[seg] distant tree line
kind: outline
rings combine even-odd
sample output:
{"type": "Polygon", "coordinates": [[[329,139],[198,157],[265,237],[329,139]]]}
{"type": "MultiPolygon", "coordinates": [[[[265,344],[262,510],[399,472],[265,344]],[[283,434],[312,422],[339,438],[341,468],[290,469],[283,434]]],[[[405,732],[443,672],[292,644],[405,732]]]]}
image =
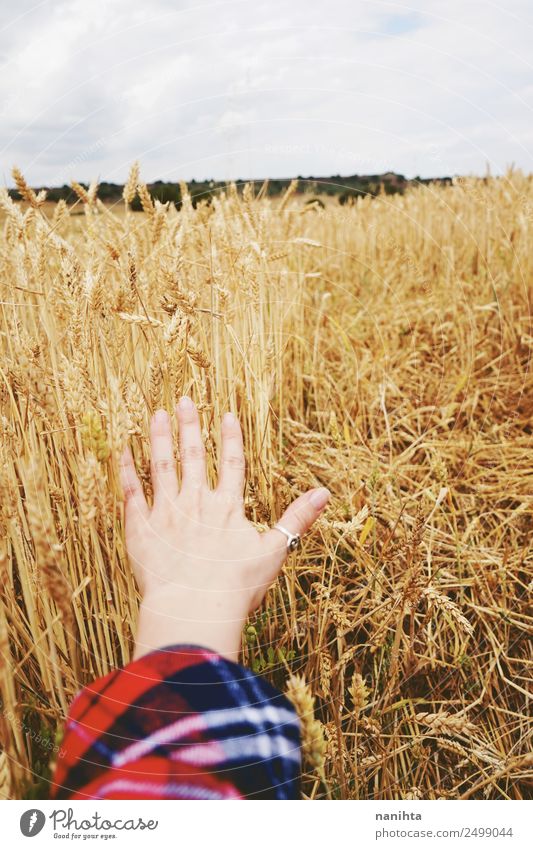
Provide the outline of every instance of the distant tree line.
{"type": "MultiPolygon", "coordinates": [[[[383,193],[388,195],[403,194],[408,186],[433,183],[451,183],[451,177],[424,179],[417,177],[409,181],[404,175],[388,172],[384,174],[343,176],[337,175],[328,178],[298,177],[298,192],[312,196],[319,195],[336,196],[342,205],[356,198],[367,196],[375,197],[383,193]]],[[[187,185],[194,207],[201,201],[209,202],[213,196],[225,190],[228,182],[211,180],[197,181],[193,179],[187,185]]],[[[179,183],[158,180],[148,185],[152,197],[164,203],[174,203],[179,210],[182,201],[179,183]]],[[[123,185],[104,181],[99,184],[98,197],[105,203],[122,202],[123,185]]],[[[71,187],[66,184],[60,187],[38,187],[46,189],[48,199],[56,202],[62,199],[69,203],[74,203],[78,198],[71,187]]],[[[291,179],[273,179],[268,181],[264,194],[270,197],[275,197],[284,193],[291,183],[291,179]]],[[[256,194],[264,185],[264,180],[247,181],[235,180],[239,189],[247,182],[253,183],[256,194]]],[[[139,211],[143,208],[137,196],[131,205],[132,210],[139,211]]],[[[13,199],[21,199],[16,189],[11,189],[10,194],[13,199]]]]}

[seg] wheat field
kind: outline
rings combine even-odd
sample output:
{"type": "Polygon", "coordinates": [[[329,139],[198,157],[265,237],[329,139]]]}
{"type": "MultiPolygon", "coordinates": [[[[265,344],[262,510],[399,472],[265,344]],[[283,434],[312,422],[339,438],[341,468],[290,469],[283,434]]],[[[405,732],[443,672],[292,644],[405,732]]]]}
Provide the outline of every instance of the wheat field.
{"type": "Polygon", "coordinates": [[[119,207],[107,207],[98,198],[98,187],[74,185],[77,203],[51,205],[13,171],[23,203],[0,191],[0,688],[0,797],[46,798],[53,761],[61,754],[61,728],[70,701],[81,685],[129,660],[138,596],[125,556],[118,459],[128,439],[149,494],[148,420],[153,411],[189,393],[200,407],[211,481],[215,481],[220,416],[230,408],[242,422],[247,456],[247,514],[261,527],[270,527],[290,500],[311,486],[325,485],[333,492],[330,505],[245,628],[242,661],[289,693],[302,715],[304,736],[304,799],[530,799],[533,773],[530,702],[533,567],[531,458],[533,406],[531,297],[533,274],[533,178],[512,170],[503,177],[469,178],[342,206],[313,204],[293,184],[281,201],[232,184],[209,204],[193,206],[184,185],[181,211],[155,203],[134,164],[119,207]],[[144,212],[134,214],[128,206],[138,193],[144,212]]]}

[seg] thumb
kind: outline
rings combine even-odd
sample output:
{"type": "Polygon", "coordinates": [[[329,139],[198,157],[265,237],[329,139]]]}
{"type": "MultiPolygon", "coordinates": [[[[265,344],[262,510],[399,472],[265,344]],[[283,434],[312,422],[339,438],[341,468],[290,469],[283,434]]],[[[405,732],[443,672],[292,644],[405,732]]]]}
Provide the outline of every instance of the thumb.
{"type": "MultiPolygon", "coordinates": [[[[286,510],[280,518],[278,523],[291,533],[303,536],[311,527],[325,507],[329,500],[331,495],[328,489],[321,487],[307,492],[297,498],[286,510]]],[[[274,528],[265,533],[265,543],[274,550],[278,550],[285,558],[287,551],[287,540],[285,536],[274,528]]]]}

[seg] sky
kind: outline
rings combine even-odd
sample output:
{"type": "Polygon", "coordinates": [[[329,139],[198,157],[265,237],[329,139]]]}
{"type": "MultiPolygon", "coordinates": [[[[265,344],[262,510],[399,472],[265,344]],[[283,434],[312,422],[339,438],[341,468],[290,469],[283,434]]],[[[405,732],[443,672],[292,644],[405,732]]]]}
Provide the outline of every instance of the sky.
{"type": "Polygon", "coordinates": [[[391,169],[409,177],[501,173],[511,164],[533,172],[533,3],[529,0],[411,0],[407,3],[354,0],[35,0],[2,0],[0,20],[0,181],[11,186],[11,166],[18,165],[32,185],[60,185],[73,179],[123,182],[133,161],[139,159],[144,180],[238,179],[382,173],[391,169]]]}

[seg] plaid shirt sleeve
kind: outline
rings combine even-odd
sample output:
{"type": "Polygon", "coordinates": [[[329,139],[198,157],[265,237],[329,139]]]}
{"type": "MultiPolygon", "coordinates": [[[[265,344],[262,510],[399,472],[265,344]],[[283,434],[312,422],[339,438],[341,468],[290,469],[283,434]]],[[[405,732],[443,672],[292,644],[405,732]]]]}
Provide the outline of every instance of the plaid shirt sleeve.
{"type": "Polygon", "coordinates": [[[52,799],[293,799],[297,798],[300,767],[300,728],[296,713],[290,702],[267,682],[243,667],[201,647],[177,645],[155,651],[97,680],[82,690],[72,703],[53,780],[52,799]]]}

